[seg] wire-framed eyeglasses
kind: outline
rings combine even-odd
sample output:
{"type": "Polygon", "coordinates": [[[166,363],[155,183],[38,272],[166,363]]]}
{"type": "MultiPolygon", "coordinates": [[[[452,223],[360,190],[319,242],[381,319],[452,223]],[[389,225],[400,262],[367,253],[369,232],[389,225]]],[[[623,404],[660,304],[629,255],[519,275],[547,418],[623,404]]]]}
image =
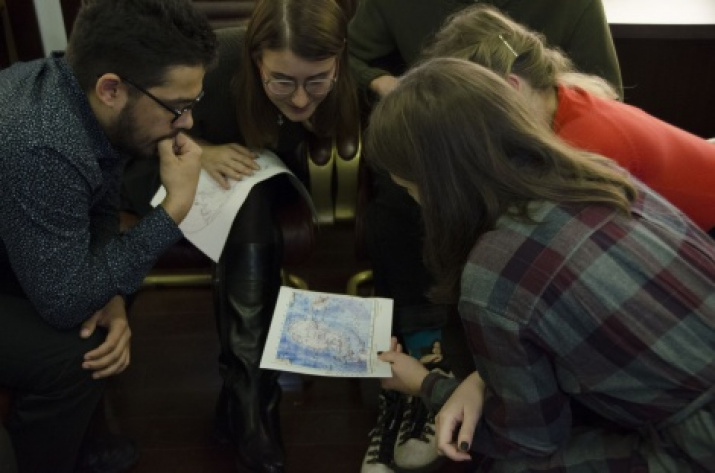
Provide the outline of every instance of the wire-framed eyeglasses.
{"type": "MultiPolygon", "coordinates": [[[[295,79],[281,79],[271,78],[269,79],[263,79],[263,83],[269,93],[278,97],[285,98],[293,95],[298,88],[299,84],[295,79]]],[[[300,84],[307,94],[313,97],[321,97],[326,95],[331,91],[335,84],[337,77],[337,73],[331,78],[309,79],[300,84]]]]}
{"type": "Polygon", "coordinates": [[[142,93],[151,99],[163,108],[172,113],[174,117],[171,121],[172,125],[186,113],[190,112],[201,100],[204,96],[205,92],[203,89],[197,97],[192,100],[189,104],[179,109],[171,106],[166,103],[135,82],[125,77],[119,77],[125,82],[129,84],[142,93]]]}

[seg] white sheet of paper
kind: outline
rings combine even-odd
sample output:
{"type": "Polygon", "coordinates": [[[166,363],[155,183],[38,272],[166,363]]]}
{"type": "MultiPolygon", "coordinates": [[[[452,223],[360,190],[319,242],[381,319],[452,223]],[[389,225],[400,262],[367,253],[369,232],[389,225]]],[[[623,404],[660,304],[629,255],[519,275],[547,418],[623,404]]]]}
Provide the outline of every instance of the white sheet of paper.
{"type": "MultiPolygon", "coordinates": [[[[273,152],[265,150],[260,152],[256,162],[260,165],[261,169],[239,181],[231,181],[231,186],[228,190],[221,188],[209,174],[202,169],[193,206],[186,217],[179,226],[186,239],[192,243],[215,262],[218,262],[234,219],[250,192],[253,186],[266,179],[281,173],[287,173],[298,190],[312,208],[314,217],[316,213],[309,193],[302,183],[273,152]]],[[[166,197],[166,190],[162,185],[151,201],[152,206],[158,205],[166,197]]]]}
{"type": "Polygon", "coordinates": [[[331,377],[371,377],[378,378],[391,376],[390,364],[379,360],[376,351],[387,351],[390,347],[393,301],[385,298],[368,298],[295,289],[283,286],[280,291],[261,361],[260,368],[331,377]]]}

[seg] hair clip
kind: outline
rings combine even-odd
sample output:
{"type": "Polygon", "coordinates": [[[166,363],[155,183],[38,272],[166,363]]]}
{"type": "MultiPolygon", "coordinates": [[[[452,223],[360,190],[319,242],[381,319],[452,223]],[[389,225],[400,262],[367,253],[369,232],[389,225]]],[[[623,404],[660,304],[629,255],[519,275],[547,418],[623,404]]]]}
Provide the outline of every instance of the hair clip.
{"type": "Polygon", "coordinates": [[[499,34],[498,37],[511,52],[515,57],[515,58],[519,56],[519,55],[511,45],[502,35],[503,34],[499,34]]]}

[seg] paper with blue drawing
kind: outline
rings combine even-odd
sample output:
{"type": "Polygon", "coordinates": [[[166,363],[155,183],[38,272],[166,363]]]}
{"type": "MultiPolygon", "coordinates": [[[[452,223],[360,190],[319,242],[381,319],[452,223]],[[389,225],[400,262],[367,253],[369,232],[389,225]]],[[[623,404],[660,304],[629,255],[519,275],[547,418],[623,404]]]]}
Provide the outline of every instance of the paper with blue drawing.
{"type": "MultiPolygon", "coordinates": [[[[255,184],[281,173],[286,173],[296,188],[313,210],[314,219],[316,214],[309,192],[302,183],[275,154],[267,150],[258,153],[256,161],[261,168],[252,175],[246,176],[239,181],[230,180],[230,189],[224,189],[202,168],[193,205],[186,217],[179,226],[186,239],[192,243],[215,262],[218,262],[234,219],[255,184]]],[[[159,205],[167,193],[162,185],[150,203],[154,206],[159,205]]]]}
{"type": "Polygon", "coordinates": [[[332,377],[391,377],[390,365],[377,359],[377,352],[389,350],[392,320],[393,300],[383,298],[367,298],[295,289],[285,286],[281,288],[261,361],[260,368],[332,377]]]}

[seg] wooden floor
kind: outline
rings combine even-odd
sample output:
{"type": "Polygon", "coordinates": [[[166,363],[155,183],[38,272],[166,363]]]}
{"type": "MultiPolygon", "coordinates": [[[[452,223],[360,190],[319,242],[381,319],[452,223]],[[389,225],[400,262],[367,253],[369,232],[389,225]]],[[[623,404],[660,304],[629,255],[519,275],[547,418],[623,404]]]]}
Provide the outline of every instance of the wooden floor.
{"type": "MultiPolygon", "coordinates": [[[[212,434],[213,411],[220,384],[217,366],[218,347],[212,310],[212,300],[210,288],[193,288],[162,288],[144,289],[139,294],[130,313],[133,333],[133,355],[131,367],[110,383],[106,404],[111,427],[135,439],[140,450],[140,460],[130,473],[237,473],[230,448],[215,443],[212,434]]],[[[283,436],[286,444],[286,473],[358,472],[367,447],[368,433],[376,421],[379,384],[373,380],[286,376],[282,381],[285,390],[281,407],[283,436]]],[[[367,265],[354,259],[352,231],[349,227],[327,227],[318,234],[318,249],[308,265],[290,270],[307,280],[312,290],[343,293],[348,276],[367,265]]],[[[448,464],[440,472],[463,472],[462,465],[448,464]]]]}

